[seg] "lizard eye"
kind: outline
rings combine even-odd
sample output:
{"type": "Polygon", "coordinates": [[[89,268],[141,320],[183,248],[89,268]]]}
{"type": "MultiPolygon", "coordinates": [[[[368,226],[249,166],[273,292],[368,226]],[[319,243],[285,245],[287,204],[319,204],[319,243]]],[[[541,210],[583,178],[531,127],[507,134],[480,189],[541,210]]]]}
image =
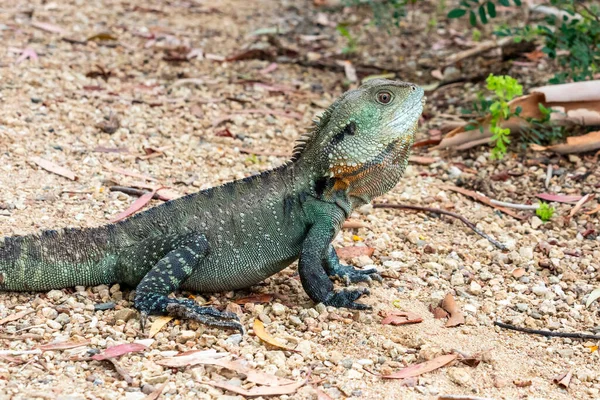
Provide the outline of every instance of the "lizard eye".
{"type": "Polygon", "coordinates": [[[392,94],[388,91],[382,91],[378,93],[377,94],[377,101],[382,104],[387,104],[391,102],[393,97],[392,98],[392,94]]]}

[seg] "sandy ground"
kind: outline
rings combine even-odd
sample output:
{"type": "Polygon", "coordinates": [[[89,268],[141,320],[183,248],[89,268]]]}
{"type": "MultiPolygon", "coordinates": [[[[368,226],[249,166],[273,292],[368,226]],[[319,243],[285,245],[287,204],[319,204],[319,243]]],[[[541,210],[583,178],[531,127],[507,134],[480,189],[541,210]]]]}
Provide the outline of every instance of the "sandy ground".
{"type": "MultiPolygon", "coordinates": [[[[504,399],[600,399],[599,351],[591,352],[597,341],[547,338],[500,330],[492,322],[502,321],[532,328],[599,334],[598,303],[584,307],[588,294],[599,285],[600,240],[583,232],[600,228],[597,217],[581,213],[565,221],[573,205],[558,205],[553,221],[541,225],[534,219],[517,220],[441,187],[459,183],[500,200],[524,203],[541,191],[574,195],[599,191],[600,173],[592,157],[546,158],[528,153],[491,163],[487,147],[464,153],[429,152],[437,160],[429,165],[412,164],[400,185],[381,200],[453,209],[508,246],[504,253],[456,221],[427,214],[364,207],[352,217],[366,227],[344,230],[334,242],[339,246],[373,246],[374,256],[353,259],[354,265],[375,265],[385,276],[362,301],[373,306],[372,312],[359,312],[314,306],[303,291],[293,266],[251,290],[195,298],[225,307],[233,299],[257,293],[277,294],[277,301],[242,306],[242,323],[250,329],[255,318],[262,320],[272,335],[298,349],[298,353],[269,348],[251,332],[243,337],[185,321],[172,321],[150,341],[146,352],[125,355],[118,361],[133,379],[128,384],[110,363],[86,359],[94,350],[145,338],[132,307],[130,290],[118,286],[68,289],[46,293],[0,293],[0,319],[31,310],[20,319],[0,324],[0,398],[139,399],[166,383],[160,395],[165,398],[243,398],[206,384],[211,380],[247,385],[235,374],[216,367],[163,368],[155,362],[178,351],[216,349],[247,360],[250,367],[298,380],[311,371],[311,384],[284,398],[427,399],[449,394],[504,399]],[[460,363],[423,375],[413,382],[385,381],[377,376],[453,351],[476,356],[483,361],[475,368],[460,363]],[[452,292],[466,315],[466,324],[448,329],[428,309],[452,292]],[[420,314],[423,323],[401,326],[382,326],[380,313],[396,308],[420,314]],[[87,346],[38,354],[22,353],[43,344],[63,340],[89,340],[87,346]],[[574,375],[568,390],[555,384],[553,378],[572,369],[574,375]],[[561,170],[544,189],[545,165],[551,162],[561,170]],[[506,170],[518,172],[505,181],[491,181],[489,177],[506,170]],[[96,310],[94,305],[115,302],[114,309],[96,310]],[[590,172],[582,182],[572,178],[590,172]]],[[[143,6],[118,0],[92,1],[0,3],[0,237],[33,233],[45,228],[95,226],[106,223],[138,197],[108,190],[112,184],[134,187],[164,184],[174,195],[183,195],[279,165],[291,151],[294,140],[344,88],[344,73],[279,62],[273,71],[266,60],[222,62],[218,58],[239,53],[245,44],[267,42],[251,32],[277,26],[286,36],[325,35],[321,53],[339,53],[344,43],[307,2],[243,1],[202,2],[196,1],[151,2],[143,6]],[[38,167],[31,157],[40,157],[75,172],[75,182],[38,167]],[[112,135],[97,127],[113,113],[121,125],[112,135]],[[23,49],[35,52],[38,60],[24,59],[23,49]],[[196,56],[190,60],[172,61],[190,52],[196,56]],[[242,111],[269,109],[279,115],[242,111]],[[254,149],[257,154],[246,154],[239,149],[254,149]],[[116,169],[142,176],[127,176],[116,169]]],[[[444,32],[425,34],[418,14],[403,27],[408,34],[390,37],[372,27],[362,33],[360,55],[366,62],[408,65],[401,78],[425,84],[433,80],[417,66],[444,32]],[[429,38],[410,47],[403,44],[413,31],[429,38]]],[[[431,97],[420,136],[424,138],[444,120],[440,113],[457,114],[454,99],[463,97],[464,89],[459,84],[431,97]]]]}

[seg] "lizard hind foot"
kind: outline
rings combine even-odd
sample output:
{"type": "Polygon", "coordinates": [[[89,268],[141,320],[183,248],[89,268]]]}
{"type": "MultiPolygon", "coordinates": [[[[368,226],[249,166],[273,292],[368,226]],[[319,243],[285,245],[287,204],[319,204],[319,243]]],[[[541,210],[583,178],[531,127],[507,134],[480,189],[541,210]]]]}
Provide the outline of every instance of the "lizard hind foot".
{"type": "Polygon", "coordinates": [[[356,269],[351,266],[340,264],[334,268],[331,276],[338,279],[343,282],[348,286],[352,283],[365,282],[371,284],[373,280],[380,282],[384,281],[381,276],[375,268],[363,270],[356,269]]]}

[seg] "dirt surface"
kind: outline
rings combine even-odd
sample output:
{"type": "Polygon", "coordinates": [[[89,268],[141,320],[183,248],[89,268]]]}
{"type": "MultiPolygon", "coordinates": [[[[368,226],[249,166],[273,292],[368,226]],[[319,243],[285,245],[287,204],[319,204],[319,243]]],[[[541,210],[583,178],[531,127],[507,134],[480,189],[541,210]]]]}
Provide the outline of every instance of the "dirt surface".
{"type": "MultiPolygon", "coordinates": [[[[372,312],[358,312],[313,305],[302,289],[294,266],[246,291],[194,298],[223,308],[236,299],[259,293],[275,294],[275,299],[265,304],[247,304],[238,309],[249,332],[244,337],[185,321],[171,321],[149,341],[140,330],[138,317],[132,308],[132,291],[119,285],[58,290],[47,293],[0,293],[0,398],[139,399],[162,389],[161,398],[238,399],[233,393],[206,384],[214,380],[249,387],[243,376],[210,365],[176,369],[158,366],[157,362],[178,352],[212,349],[246,360],[249,367],[298,381],[309,376],[309,384],[282,398],[426,399],[459,394],[500,399],[600,399],[599,351],[591,351],[598,341],[550,338],[505,331],[493,326],[495,320],[531,328],[600,334],[599,303],[584,307],[589,293],[599,286],[600,226],[597,215],[579,213],[567,220],[574,204],[558,204],[554,218],[544,225],[527,210],[520,221],[443,187],[456,184],[498,200],[519,203],[536,202],[536,192],[578,195],[598,192],[600,173],[592,156],[555,157],[550,154],[519,152],[501,162],[489,161],[489,148],[481,147],[460,153],[419,150],[427,165],[412,163],[400,185],[379,201],[447,208],[462,215],[509,248],[502,252],[456,220],[429,214],[364,207],[352,216],[365,227],[345,230],[334,240],[337,247],[364,246],[375,248],[373,255],[348,260],[357,266],[375,265],[385,277],[362,301],[374,307],[372,312]],[[384,381],[378,376],[452,351],[475,356],[482,362],[475,368],[458,362],[410,381],[384,381]],[[150,348],[121,357],[117,363],[131,378],[129,384],[110,362],[89,360],[92,353],[137,339],[150,348]],[[465,314],[465,325],[449,329],[429,311],[451,292],[465,314]],[[421,315],[423,323],[400,326],[381,325],[381,314],[398,308],[421,315]],[[256,317],[264,322],[268,332],[297,351],[280,351],[260,341],[251,328],[256,317]],[[73,349],[36,352],[38,345],[84,339],[87,344],[73,349]],[[556,385],[552,378],[570,370],[574,373],[568,389],[556,385]],[[545,189],[547,165],[554,165],[554,175],[545,189]]],[[[457,31],[461,22],[449,26],[443,17],[434,29],[420,9],[413,10],[391,34],[363,24],[368,12],[325,14],[307,1],[158,1],[142,3],[112,0],[91,2],[61,0],[0,3],[0,236],[32,234],[46,228],[96,226],[108,222],[138,197],[108,189],[115,184],[137,188],[167,186],[166,194],[179,196],[280,165],[311,120],[349,85],[342,65],[318,65],[314,62],[341,56],[345,42],[334,29],[343,18],[357,24],[358,53],[350,56],[360,76],[392,69],[398,78],[426,85],[435,81],[431,74],[448,55],[470,45],[457,31]],[[40,157],[75,172],[78,180],[70,180],[39,167],[32,157],[40,157]],[[256,30],[279,28],[279,41],[269,40],[256,30]],[[223,61],[224,57],[242,54],[263,59],[223,61]],[[303,62],[286,62],[301,54],[303,62]]],[[[419,140],[435,135],[459,115],[458,106],[474,99],[476,86],[461,81],[430,92],[419,140]]],[[[493,53],[464,63],[458,75],[483,74],[506,68],[527,86],[545,82],[553,66],[544,60],[507,66],[493,53]]],[[[595,199],[584,206],[584,211],[598,206],[595,199]]]]}

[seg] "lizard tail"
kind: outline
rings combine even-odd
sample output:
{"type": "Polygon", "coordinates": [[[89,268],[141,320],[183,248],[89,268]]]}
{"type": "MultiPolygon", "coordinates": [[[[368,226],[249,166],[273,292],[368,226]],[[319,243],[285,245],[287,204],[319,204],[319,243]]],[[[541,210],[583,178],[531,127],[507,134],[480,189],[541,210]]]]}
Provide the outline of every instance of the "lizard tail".
{"type": "Polygon", "coordinates": [[[116,254],[111,256],[107,250],[109,246],[109,230],[105,227],[88,229],[67,229],[60,231],[45,231],[38,235],[8,237],[0,240],[0,291],[41,291],[83,285],[91,285],[106,284],[114,282],[114,269],[117,259],[116,254]]]}

